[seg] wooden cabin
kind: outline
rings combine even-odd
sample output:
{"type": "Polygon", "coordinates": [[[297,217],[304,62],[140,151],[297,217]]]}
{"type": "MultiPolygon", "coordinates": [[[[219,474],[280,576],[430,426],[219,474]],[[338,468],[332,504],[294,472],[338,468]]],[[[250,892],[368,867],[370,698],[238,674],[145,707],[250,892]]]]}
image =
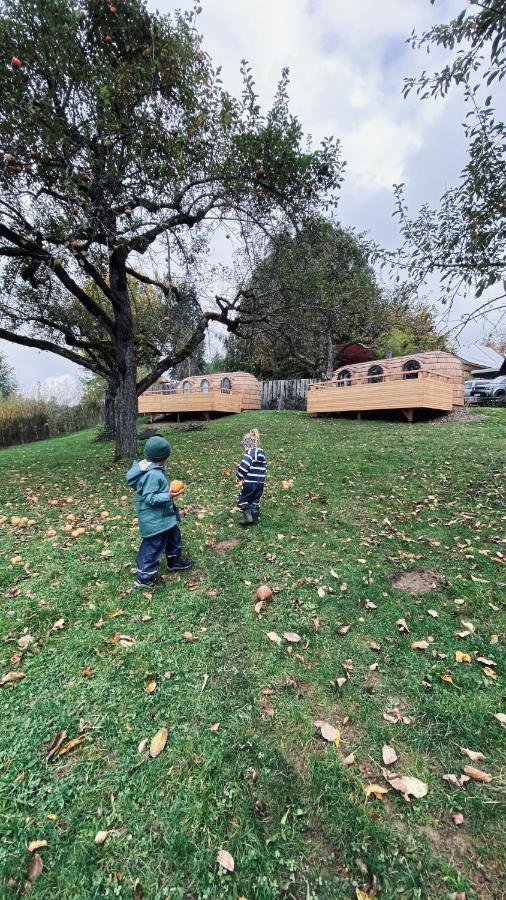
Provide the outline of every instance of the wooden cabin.
{"type": "Polygon", "coordinates": [[[409,422],[413,421],[414,411],[420,409],[439,411],[450,411],[455,406],[464,406],[464,368],[462,362],[452,354],[440,351],[430,351],[386,359],[382,359],[340,367],[334,373],[331,381],[313,384],[308,389],[307,411],[311,414],[342,412],[355,412],[359,418],[362,412],[373,410],[400,410],[409,422]]]}
{"type": "Polygon", "coordinates": [[[261,409],[261,390],[259,381],[248,372],[232,372],[206,375],[192,376],[177,382],[170,382],[159,380],[138,398],[138,410],[140,414],[176,415],[179,421],[180,415],[189,413],[202,414],[208,419],[211,414],[236,413],[252,409],[261,409]]]}

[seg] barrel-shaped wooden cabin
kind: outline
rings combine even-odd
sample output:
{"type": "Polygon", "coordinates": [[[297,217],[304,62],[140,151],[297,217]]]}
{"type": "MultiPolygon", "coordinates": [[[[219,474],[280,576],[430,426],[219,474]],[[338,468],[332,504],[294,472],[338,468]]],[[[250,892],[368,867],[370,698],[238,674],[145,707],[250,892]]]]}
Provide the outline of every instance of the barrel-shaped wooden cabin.
{"type": "Polygon", "coordinates": [[[362,412],[373,410],[400,410],[409,422],[413,421],[414,411],[418,409],[438,411],[451,411],[453,407],[464,405],[464,369],[461,361],[455,355],[442,351],[430,351],[344,366],[336,370],[331,381],[309,385],[307,411],[311,414],[342,412],[355,412],[359,417],[362,412]]]}
{"type": "Polygon", "coordinates": [[[178,419],[181,415],[189,413],[203,414],[207,418],[212,414],[235,413],[251,409],[261,409],[261,390],[259,381],[248,372],[228,372],[189,377],[177,382],[159,381],[138,397],[138,409],[140,414],[175,415],[178,419]]]}

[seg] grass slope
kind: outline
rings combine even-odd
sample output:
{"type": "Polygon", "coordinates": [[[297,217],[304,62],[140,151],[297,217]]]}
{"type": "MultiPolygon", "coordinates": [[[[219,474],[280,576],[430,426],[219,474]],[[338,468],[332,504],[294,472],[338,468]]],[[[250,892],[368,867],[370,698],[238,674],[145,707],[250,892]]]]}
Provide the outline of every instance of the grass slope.
{"type": "Polygon", "coordinates": [[[1,672],[23,672],[26,677],[0,688],[0,896],[23,893],[32,840],[44,840],[42,873],[30,886],[34,898],[142,897],[147,898],[354,898],[357,886],[386,898],[500,897],[504,859],[505,731],[494,716],[501,711],[504,668],[500,618],[504,584],[504,413],[490,410],[483,421],[436,426],[310,419],[301,413],[251,413],[219,420],[197,434],[172,431],[171,473],[186,480],[183,525],[185,548],[198,562],[192,575],[173,577],[153,593],[134,592],[130,571],[138,543],[132,500],[124,486],[124,467],[111,464],[111,445],[94,444],[89,432],[1,452],[1,511],[7,518],[0,528],[1,672]],[[260,525],[244,532],[235,525],[233,470],[240,456],[240,435],[252,425],[260,428],[270,466],[260,525]],[[364,786],[382,780],[381,748],[393,745],[400,760],[391,769],[427,782],[428,796],[407,803],[398,792],[366,799],[364,786]],[[437,571],[445,578],[441,588],[418,598],[392,589],[390,576],[417,568],[437,571]],[[460,746],[486,754],[476,765],[493,775],[492,782],[455,786],[442,778],[445,773],[461,775],[467,760],[460,746]],[[170,730],[167,746],[158,758],[145,760],[137,746],[164,725],[170,730]],[[46,764],[45,755],[54,736],[61,731],[84,742],[46,764]],[[264,582],[276,589],[273,601],[259,619],[254,610],[255,589],[264,582]],[[339,748],[316,736],[314,719],[327,720],[342,732],[339,748]],[[291,652],[267,638],[267,631],[295,631],[302,637],[291,652]],[[226,873],[215,861],[221,848],[234,855],[235,874],[226,873]],[[415,722],[393,724],[382,717],[396,707],[415,722]],[[235,548],[217,553],[211,542],[237,537],[235,548]],[[476,655],[494,660],[497,679],[486,674],[476,655]],[[413,641],[434,638],[427,651],[410,649],[413,641]],[[14,515],[34,518],[32,526],[12,526],[14,515]],[[98,830],[111,832],[100,847],[93,841],[98,830]],[[456,650],[471,654],[471,663],[457,663],[456,650]],[[25,631],[33,640],[24,651],[17,646],[25,631]],[[411,632],[400,634],[395,621],[403,617],[411,632]],[[460,827],[451,818],[458,811],[465,816],[460,827]],[[285,478],[294,479],[291,490],[281,489],[285,478]],[[74,538],[67,526],[86,530],[74,538]],[[352,752],[354,765],[342,762],[352,752]]]}

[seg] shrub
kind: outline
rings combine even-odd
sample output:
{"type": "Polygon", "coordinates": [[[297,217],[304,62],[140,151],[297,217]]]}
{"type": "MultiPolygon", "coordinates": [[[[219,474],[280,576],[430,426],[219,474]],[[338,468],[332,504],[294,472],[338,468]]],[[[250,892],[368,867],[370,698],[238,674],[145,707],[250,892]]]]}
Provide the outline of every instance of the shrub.
{"type": "Polygon", "coordinates": [[[41,399],[28,399],[17,396],[12,396],[0,402],[0,447],[6,447],[38,440],[72,432],[99,424],[103,417],[103,408],[101,403],[90,403],[68,406],[41,399]]]}

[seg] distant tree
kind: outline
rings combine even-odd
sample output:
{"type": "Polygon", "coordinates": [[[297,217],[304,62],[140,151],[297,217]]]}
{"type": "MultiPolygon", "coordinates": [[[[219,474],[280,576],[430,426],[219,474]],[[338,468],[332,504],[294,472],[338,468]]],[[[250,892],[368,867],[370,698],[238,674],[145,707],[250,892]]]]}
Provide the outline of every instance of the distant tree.
{"type": "Polygon", "coordinates": [[[235,334],[226,340],[226,364],[229,369],[244,368],[263,378],[282,377],[315,377],[332,374],[335,342],[340,340],[363,339],[365,335],[375,334],[376,312],[382,308],[381,292],[361,241],[349,231],[322,218],[315,218],[308,221],[302,231],[294,235],[284,231],[269,243],[266,254],[256,265],[247,282],[240,309],[249,321],[238,328],[235,334]]]}
{"type": "Polygon", "coordinates": [[[5,399],[16,392],[17,388],[16,380],[12,369],[6,362],[4,358],[0,354],[0,399],[5,399]]]}
{"type": "Polygon", "coordinates": [[[204,367],[204,374],[214,374],[223,372],[227,370],[227,359],[224,353],[215,352],[209,361],[205,362],[204,367]]]}
{"type": "Polygon", "coordinates": [[[496,351],[500,355],[506,358],[506,331],[498,332],[494,336],[489,338],[484,342],[486,346],[496,351]]]}
{"type": "Polygon", "coordinates": [[[376,357],[398,356],[410,353],[434,350],[451,350],[447,334],[438,332],[435,319],[435,310],[423,300],[418,299],[411,286],[405,285],[385,296],[381,312],[378,317],[378,334],[370,343],[376,357]]]}
{"type": "MultiPolygon", "coordinates": [[[[447,50],[447,60],[439,71],[405,80],[405,96],[415,89],[420,99],[444,97],[453,86],[461,87],[468,110],[464,126],[468,147],[468,161],[461,173],[458,185],[443,194],[438,209],[424,204],[414,218],[410,214],[402,184],[396,187],[396,211],[404,241],[399,256],[400,264],[408,268],[411,277],[421,282],[431,273],[438,272],[445,290],[445,300],[451,302],[462,286],[474,289],[478,298],[486,288],[502,284],[506,270],[506,126],[495,106],[493,92],[506,75],[506,0],[470,0],[459,15],[446,24],[437,25],[421,35],[412,34],[412,46],[430,51],[433,46],[447,50]]],[[[500,293],[482,306],[489,307],[492,302],[497,309],[505,296],[502,286],[500,293]]],[[[471,315],[476,315],[480,310],[479,306],[471,315]]]]}
{"type": "Polygon", "coordinates": [[[235,329],[241,294],[218,298],[211,308],[202,309],[191,334],[167,354],[161,353],[144,377],[138,381],[139,348],[128,277],[170,293],[172,287],[141,271],[140,260],[166,240],[175,268],[193,274],[196,260],[216,227],[225,223],[243,233],[258,230],[272,232],[333,204],[343,173],[336,141],[324,141],[318,150],[309,150],[299,122],[288,112],[287,75],[284,71],[271,111],[262,116],[248,65],[243,63],[244,90],[239,100],[225,92],[194,24],[198,8],[171,16],[149,11],[144,0],[123,0],[118,5],[100,0],[3,0],[0,21],[0,41],[5,59],[0,84],[0,151],[5,155],[0,177],[0,256],[9,263],[4,266],[0,308],[0,337],[15,343],[51,351],[117,383],[116,457],[134,456],[137,396],[167,370],[188,358],[201,343],[211,320],[235,329]],[[58,326],[66,304],[77,304],[94,320],[96,334],[84,336],[58,326]],[[57,317],[46,318],[46,298],[59,298],[57,317]],[[91,280],[104,299],[99,304],[86,288],[91,280]],[[27,285],[32,291],[33,308],[25,302],[27,285]],[[46,326],[55,333],[50,339],[37,330],[46,326]]]}

